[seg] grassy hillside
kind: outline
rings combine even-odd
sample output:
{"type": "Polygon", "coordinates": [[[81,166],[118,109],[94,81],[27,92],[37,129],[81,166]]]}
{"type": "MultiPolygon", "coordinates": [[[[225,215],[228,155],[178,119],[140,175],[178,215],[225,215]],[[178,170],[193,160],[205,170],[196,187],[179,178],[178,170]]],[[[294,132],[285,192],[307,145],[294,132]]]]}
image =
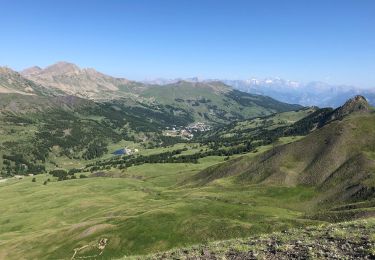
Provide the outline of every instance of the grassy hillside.
{"type": "Polygon", "coordinates": [[[131,167],[122,171],[117,169],[107,170],[107,177],[96,177],[62,181],[58,182],[55,178],[49,175],[37,175],[35,183],[30,176],[21,180],[11,179],[0,182],[0,188],[3,213],[0,217],[0,257],[8,259],[19,259],[23,257],[43,259],[67,259],[72,257],[74,250],[89,245],[77,253],[77,257],[96,255],[100,253],[96,245],[100,239],[108,239],[102,258],[121,257],[125,255],[144,254],[207,241],[241,237],[315,223],[320,223],[303,218],[304,210],[310,198],[314,196],[315,190],[310,188],[260,187],[223,182],[200,188],[181,187],[178,184],[188,177],[209,166],[223,161],[224,157],[208,157],[195,164],[147,164],[131,167]]]}
{"type": "Polygon", "coordinates": [[[313,108],[303,108],[296,110],[285,112],[277,113],[266,116],[249,119],[246,120],[236,121],[224,126],[219,126],[211,131],[201,134],[199,138],[206,139],[221,139],[225,140],[234,139],[239,141],[242,140],[249,140],[249,138],[267,130],[273,130],[282,127],[286,127],[292,125],[298,121],[303,119],[312,114],[318,110],[318,108],[311,107],[313,108]]]}
{"type": "Polygon", "coordinates": [[[268,115],[272,113],[295,110],[302,107],[295,105],[289,105],[264,96],[253,95],[237,91],[220,82],[200,83],[195,83],[180,81],[181,82],[163,86],[154,86],[147,89],[141,93],[141,95],[155,100],[163,104],[178,108],[191,114],[196,121],[220,123],[227,123],[231,121],[268,115]]]}
{"type": "MultiPolygon", "coordinates": [[[[0,216],[0,257],[8,259],[19,259],[26,255],[30,258],[47,259],[70,259],[76,250],[75,258],[92,256],[105,259],[154,253],[178,247],[184,247],[195,244],[208,243],[218,240],[237,238],[226,247],[224,242],[218,242],[223,250],[231,248],[241,250],[237,245],[238,238],[291,229],[290,233],[280,233],[287,237],[312,243],[314,237],[308,238],[306,233],[292,228],[324,224],[327,219],[328,211],[315,211],[321,192],[318,188],[299,185],[291,187],[283,185],[263,185],[237,182],[236,178],[223,178],[199,187],[192,187],[184,182],[204,169],[223,162],[225,157],[208,157],[200,160],[198,164],[145,164],[121,170],[114,168],[97,173],[82,173],[93,177],[60,181],[50,175],[40,175],[25,178],[21,180],[11,179],[0,181],[0,191],[2,195],[2,210],[7,213],[0,216]],[[106,240],[104,249],[99,249],[99,242],[106,240]]],[[[370,209],[375,205],[370,202],[345,204],[345,208],[331,208],[331,212],[348,212],[347,217],[352,218],[354,212],[370,209]]],[[[184,257],[180,254],[196,255],[196,249],[175,250],[164,255],[175,254],[179,257],[184,257]]],[[[243,250],[256,250],[264,244],[262,238],[254,238],[260,240],[255,247],[243,247],[243,250]]],[[[320,228],[311,227],[308,234],[321,235],[320,228]]],[[[218,255],[217,247],[203,246],[208,251],[218,255]]],[[[259,156],[260,152],[245,155],[249,158],[259,156]]],[[[371,215],[358,214],[357,217],[367,217],[371,215]]],[[[163,253],[149,257],[161,257],[163,253]]],[[[260,255],[271,251],[261,251],[260,255]]],[[[337,234],[342,234],[338,228],[337,234]]],[[[269,146],[265,150],[273,148],[269,146]]]]}
{"type": "MultiPolygon", "coordinates": [[[[193,184],[203,185],[222,178],[230,177],[237,183],[242,183],[268,185],[278,185],[293,187],[301,185],[309,187],[316,187],[320,193],[316,200],[321,205],[330,206],[329,202],[341,203],[356,202],[374,198],[375,190],[375,136],[374,132],[375,116],[373,112],[355,113],[340,120],[334,121],[310,134],[304,138],[292,143],[276,147],[265,153],[253,158],[246,156],[237,158],[216,166],[211,167],[192,177],[193,184]]],[[[375,213],[373,209],[371,214],[375,213]]]]}
{"type": "Polygon", "coordinates": [[[52,97],[36,95],[26,95],[11,93],[13,94],[0,94],[0,114],[9,114],[17,116],[24,116],[28,114],[49,112],[48,111],[61,109],[71,111],[78,108],[90,106],[94,106],[95,104],[93,101],[87,100],[73,96],[54,96],[52,97]]]}
{"type": "Polygon", "coordinates": [[[228,240],[185,248],[181,248],[152,255],[136,257],[126,257],[122,259],[373,259],[375,256],[375,219],[372,219],[336,224],[316,226],[303,229],[294,229],[268,235],[250,237],[245,239],[228,240]]]}

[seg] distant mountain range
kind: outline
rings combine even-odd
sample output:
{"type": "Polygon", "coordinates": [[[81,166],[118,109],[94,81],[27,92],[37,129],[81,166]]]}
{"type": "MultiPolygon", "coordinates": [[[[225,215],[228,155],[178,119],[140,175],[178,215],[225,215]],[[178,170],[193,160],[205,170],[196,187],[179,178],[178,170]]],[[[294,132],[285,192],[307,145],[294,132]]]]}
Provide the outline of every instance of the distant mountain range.
{"type": "Polygon", "coordinates": [[[66,62],[59,62],[43,69],[36,66],[17,72],[6,67],[0,67],[0,109],[15,112],[20,112],[40,110],[51,107],[57,99],[62,102],[71,99],[59,98],[55,97],[74,96],[78,100],[82,99],[100,102],[110,102],[117,101],[128,107],[137,107],[137,113],[142,109],[151,113],[150,108],[160,113],[170,113],[180,117],[185,117],[188,122],[209,122],[215,124],[219,124],[236,120],[268,115],[274,113],[299,109],[302,106],[283,103],[268,97],[240,92],[220,81],[199,82],[193,79],[186,81],[179,81],[162,86],[158,84],[147,84],[126,79],[109,76],[90,68],[81,68],[74,64],[66,62]]]}
{"type": "Polygon", "coordinates": [[[363,89],[351,86],[332,85],[322,82],[315,82],[303,83],[276,78],[259,80],[257,79],[243,80],[223,80],[223,82],[239,90],[249,93],[269,96],[278,100],[289,103],[297,103],[305,106],[334,107],[338,107],[348,99],[356,95],[362,95],[366,97],[369,102],[373,105],[375,104],[375,89],[363,89]]]}
{"type": "Polygon", "coordinates": [[[108,99],[125,96],[138,91],[142,89],[142,84],[122,78],[117,78],[103,74],[91,68],[81,68],[74,64],[66,62],[59,62],[43,69],[37,66],[26,69],[20,72],[21,75],[31,81],[48,89],[52,89],[65,94],[78,96],[83,98],[98,99],[108,99]]]}
{"type": "Polygon", "coordinates": [[[362,89],[354,86],[332,85],[322,82],[313,82],[305,83],[277,78],[270,78],[260,79],[254,78],[246,80],[214,79],[201,79],[197,77],[186,78],[166,79],[160,78],[141,82],[133,81],[123,78],[118,78],[106,75],[91,68],[81,68],[74,64],[66,62],[59,62],[43,69],[36,66],[17,72],[5,67],[0,67],[0,93],[15,93],[31,95],[36,94],[59,95],[72,95],[83,98],[98,100],[104,100],[115,99],[123,97],[139,97],[141,93],[153,87],[157,89],[161,86],[168,85],[176,85],[207,86],[220,85],[219,81],[237,90],[251,94],[267,96],[282,102],[307,106],[330,107],[337,107],[353,96],[358,95],[364,96],[370,104],[375,105],[375,88],[371,89],[362,89]],[[179,84],[179,82],[185,82],[186,84],[179,84]]]}
{"type": "MultiPolygon", "coordinates": [[[[220,81],[238,90],[248,93],[268,96],[280,101],[292,104],[299,104],[305,106],[334,107],[338,107],[348,99],[356,95],[362,95],[366,97],[370,104],[375,105],[375,89],[364,89],[352,86],[338,85],[333,85],[323,82],[314,81],[307,83],[303,83],[296,81],[286,80],[278,78],[268,78],[262,79],[254,78],[246,80],[214,79],[216,80],[207,79],[203,80],[196,77],[183,79],[190,82],[199,82],[220,81]]],[[[146,83],[162,85],[169,84],[182,80],[181,78],[173,79],[160,79],[146,81],[146,83]]]]}

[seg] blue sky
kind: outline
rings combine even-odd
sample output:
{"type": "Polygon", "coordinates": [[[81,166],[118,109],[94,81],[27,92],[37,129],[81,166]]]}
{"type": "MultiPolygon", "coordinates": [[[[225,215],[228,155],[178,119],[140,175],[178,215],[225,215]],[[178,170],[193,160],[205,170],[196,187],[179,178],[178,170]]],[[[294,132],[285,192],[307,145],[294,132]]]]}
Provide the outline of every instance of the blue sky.
{"type": "Polygon", "coordinates": [[[197,76],[207,78],[245,79],[253,76],[258,77],[276,76],[301,81],[319,80],[343,84],[351,84],[366,87],[375,87],[375,1],[369,0],[273,0],[249,0],[245,1],[233,0],[143,0],[125,1],[116,0],[108,1],[82,0],[46,1],[36,0],[30,1],[0,0],[0,64],[19,70],[33,65],[46,66],[60,60],[73,62],[84,67],[93,67],[108,74],[135,79],[162,77],[168,78],[197,76]]]}

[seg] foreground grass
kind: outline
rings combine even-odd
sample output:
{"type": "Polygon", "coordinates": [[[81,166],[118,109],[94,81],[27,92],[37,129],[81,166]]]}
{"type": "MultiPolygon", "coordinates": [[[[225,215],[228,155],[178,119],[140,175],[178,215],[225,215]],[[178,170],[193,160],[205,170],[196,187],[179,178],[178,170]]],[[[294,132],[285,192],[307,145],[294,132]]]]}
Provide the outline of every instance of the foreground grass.
{"type": "Polygon", "coordinates": [[[313,226],[301,229],[292,229],[267,235],[255,236],[244,239],[237,239],[210,243],[203,245],[197,245],[185,248],[180,248],[165,252],[143,256],[125,257],[121,259],[375,259],[375,218],[370,219],[336,224],[313,226]]]}
{"type": "Polygon", "coordinates": [[[199,164],[146,164],[130,168],[121,174],[122,178],[90,178],[58,182],[52,181],[46,185],[42,183],[49,177],[45,175],[36,176],[36,182],[31,182],[31,176],[21,180],[9,180],[0,184],[2,212],[0,216],[0,258],[13,259],[31,258],[46,259],[68,259],[72,257],[74,249],[86,246],[83,250],[77,251],[76,258],[98,254],[97,248],[93,245],[103,237],[109,240],[100,257],[104,258],[121,257],[125,255],[145,254],[182,246],[217,240],[248,236],[253,234],[264,233],[296,226],[303,226],[314,223],[303,218],[305,203],[316,193],[312,188],[297,187],[293,188],[244,186],[234,185],[230,179],[216,182],[209,186],[197,188],[189,188],[179,185],[183,180],[202,169],[222,161],[224,157],[208,157],[201,160],[199,164]]]}

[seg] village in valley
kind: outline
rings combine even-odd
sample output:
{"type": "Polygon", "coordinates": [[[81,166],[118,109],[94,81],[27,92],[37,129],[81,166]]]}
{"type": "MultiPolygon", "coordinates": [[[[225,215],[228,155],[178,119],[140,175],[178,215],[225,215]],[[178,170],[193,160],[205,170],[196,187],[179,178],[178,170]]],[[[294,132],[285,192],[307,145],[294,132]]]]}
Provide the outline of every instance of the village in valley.
{"type": "MultiPolygon", "coordinates": [[[[190,140],[193,139],[195,133],[204,132],[208,131],[212,129],[212,127],[205,123],[201,122],[196,122],[198,123],[194,123],[187,126],[181,126],[173,125],[168,127],[161,133],[165,136],[179,138],[186,140],[190,140]]],[[[140,153],[139,149],[135,148],[127,147],[122,147],[122,148],[115,150],[115,151],[111,153],[116,156],[130,155],[134,155],[140,153]]]]}
{"type": "Polygon", "coordinates": [[[189,125],[185,127],[183,126],[178,126],[174,125],[171,127],[166,127],[166,130],[163,131],[163,135],[166,136],[175,137],[179,137],[183,139],[189,140],[193,138],[194,137],[194,133],[203,132],[211,130],[211,127],[205,123],[201,122],[197,122],[189,125]]]}

